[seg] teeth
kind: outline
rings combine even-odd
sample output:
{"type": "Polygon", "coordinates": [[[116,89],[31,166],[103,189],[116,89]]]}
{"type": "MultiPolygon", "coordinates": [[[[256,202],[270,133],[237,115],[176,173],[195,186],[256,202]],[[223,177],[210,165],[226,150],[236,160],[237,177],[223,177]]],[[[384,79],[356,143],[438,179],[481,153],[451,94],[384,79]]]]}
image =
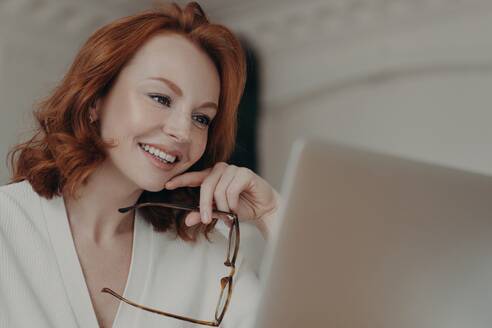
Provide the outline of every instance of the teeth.
{"type": "Polygon", "coordinates": [[[172,156],[168,154],[166,154],[166,160],[170,162],[174,162],[175,161],[175,157],[172,156]]]}
{"type": "Polygon", "coordinates": [[[167,162],[172,163],[176,160],[176,157],[166,153],[158,149],[153,147],[146,144],[141,144],[141,148],[155,156],[167,162]]]}

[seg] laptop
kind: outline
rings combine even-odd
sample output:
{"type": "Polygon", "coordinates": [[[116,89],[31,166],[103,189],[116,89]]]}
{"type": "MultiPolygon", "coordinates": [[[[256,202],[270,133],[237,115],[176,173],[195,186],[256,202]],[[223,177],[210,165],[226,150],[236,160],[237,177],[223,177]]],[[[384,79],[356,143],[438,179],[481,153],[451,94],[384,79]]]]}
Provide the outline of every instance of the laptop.
{"type": "Polygon", "coordinates": [[[284,200],[274,225],[261,268],[262,295],[254,328],[323,327],[350,328],[492,328],[492,177],[375,152],[338,143],[309,140],[296,141],[293,148],[281,192],[284,200]]]}

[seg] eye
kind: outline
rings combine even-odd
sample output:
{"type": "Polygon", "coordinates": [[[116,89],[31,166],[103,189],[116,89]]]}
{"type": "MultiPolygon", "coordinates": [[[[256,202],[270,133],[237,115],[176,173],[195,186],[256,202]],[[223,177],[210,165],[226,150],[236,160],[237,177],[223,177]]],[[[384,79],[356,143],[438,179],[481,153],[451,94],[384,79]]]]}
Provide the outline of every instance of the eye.
{"type": "Polygon", "coordinates": [[[156,94],[149,94],[149,97],[160,104],[166,106],[166,107],[170,107],[172,101],[170,97],[168,96],[156,94]]]}
{"type": "Polygon", "coordinates": [[[198,115],[194,116],[195,121],[199,124],[204,127],[206,127],[210,125],[211,120],[208,116],[204,115],[198,115]]]}

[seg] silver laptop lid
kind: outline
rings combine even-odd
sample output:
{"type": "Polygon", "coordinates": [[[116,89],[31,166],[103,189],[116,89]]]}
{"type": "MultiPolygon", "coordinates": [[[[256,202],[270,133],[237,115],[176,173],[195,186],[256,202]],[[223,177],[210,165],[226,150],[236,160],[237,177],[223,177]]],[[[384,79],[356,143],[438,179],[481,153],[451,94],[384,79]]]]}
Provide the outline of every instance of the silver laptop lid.
{"type": "Polygon", "coordinates": [[[273,235],[265,256],[262,271],[263,294],[255,328],[299,327],[376,328],[409,328],[492,327],[492,177],[396,157],[338,144],[310,140],[297,142],[291,155],[282,191],[285,202],[275,223],[273,235]]]}

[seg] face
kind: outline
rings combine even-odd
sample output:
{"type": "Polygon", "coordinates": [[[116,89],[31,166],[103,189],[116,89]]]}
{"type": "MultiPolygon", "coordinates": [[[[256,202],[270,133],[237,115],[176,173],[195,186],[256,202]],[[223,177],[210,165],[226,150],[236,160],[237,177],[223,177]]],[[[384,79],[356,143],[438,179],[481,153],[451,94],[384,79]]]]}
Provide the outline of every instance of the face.
{"type": "Polygon", "coordinates": [[[96,103],[94,112],[100,121],[102,139],[116,142],[117,147],[108,149],[107,165],[123,178],[138,188],[151,191],[161,191],[166,181],[185,171],[201,158],[206,147],[209,125],[216,115],[220,89],[220,80],[214,64],[208,55],[184,37],[176,34],[161,34],[154,37],[141,47],[131,61],[121,72],[107,96],[96,103]]]}

